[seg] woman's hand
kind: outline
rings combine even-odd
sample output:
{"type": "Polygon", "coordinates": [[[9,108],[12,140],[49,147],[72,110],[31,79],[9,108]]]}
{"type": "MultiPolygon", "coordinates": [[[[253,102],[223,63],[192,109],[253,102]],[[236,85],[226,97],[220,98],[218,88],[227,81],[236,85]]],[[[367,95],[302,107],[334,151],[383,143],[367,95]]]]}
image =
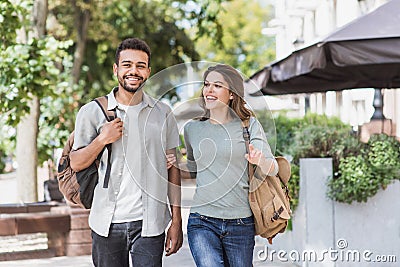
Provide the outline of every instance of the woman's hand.
{"type": "Polygon", "coordinates": [[[249,144],[249,153],[247,154],[245,154],[245,158],[252,164],[256,165],[260,165],[261,162],[264,157],[265,160],[265,158],[262,152],[254,147],[252,144],[249,144]]]}
{"type": "Polygon", "coordinates": [[[268,175],[274,171],[274,160],[269,158],[268,160],[261,151],[257,149],[251,144],[249,144],[249,153],[245,154],[245,158],[252,164],[258,166],[264,174],[268,175]]]}

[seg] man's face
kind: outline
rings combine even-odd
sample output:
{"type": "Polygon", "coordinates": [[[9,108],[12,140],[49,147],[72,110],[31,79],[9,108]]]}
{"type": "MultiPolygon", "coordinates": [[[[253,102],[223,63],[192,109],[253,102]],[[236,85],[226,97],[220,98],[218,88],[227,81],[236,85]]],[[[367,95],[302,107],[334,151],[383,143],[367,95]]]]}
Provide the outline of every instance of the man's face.
{"type": "Polygon", "coordinates": [[[128,49],[120,52],[119,62],[113,66],[114,74],[117,76],[120,87],[131,93],[135,93],[138,89],[147,79],[150,75],[151,69],[148,65],[148,57],[146,53],[140,50],[136,50],[128,49]]]}

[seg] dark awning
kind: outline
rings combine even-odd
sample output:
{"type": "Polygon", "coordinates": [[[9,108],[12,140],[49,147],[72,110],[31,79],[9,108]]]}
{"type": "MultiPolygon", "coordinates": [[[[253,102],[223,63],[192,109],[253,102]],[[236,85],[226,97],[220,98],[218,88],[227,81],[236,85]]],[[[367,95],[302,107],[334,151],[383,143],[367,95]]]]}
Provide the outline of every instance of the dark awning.
{"type": "Polygon", "coordinates": [[[272,63],[249,78],[260,88],[262,93],[268,95],[321,92],[357,88],[400,88],[400,0],[392,0],[373,11],[351,22],[337,30],[319,42],[307,47],[295,51],[286,58],[272,63]]]}

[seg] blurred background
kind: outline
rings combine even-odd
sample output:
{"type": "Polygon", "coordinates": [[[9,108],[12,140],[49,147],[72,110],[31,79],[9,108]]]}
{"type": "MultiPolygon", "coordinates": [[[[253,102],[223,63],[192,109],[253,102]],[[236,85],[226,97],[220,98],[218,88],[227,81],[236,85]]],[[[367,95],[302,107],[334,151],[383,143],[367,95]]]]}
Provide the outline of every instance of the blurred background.
{"type": "MultiPolygon", "coordinates": [[[[137,37],[145,40],[152,49],[152,75],[178,64],[204,61],[230,64],[241,72],[246,80],[246,100],[263,125],[275,154],[286,156],[292,161],[291,202],[294,212],[300,200],[300,158],[332,158],[332,170],[326,184],[328,198],[339,203],[361,203],[366,202],[394,182],[398,186],[400,163],[400,93],[398,89],[400,56],[398,47],[400,34],[400,17],[391,11],[400,9],[398,0],[171,0],[109,0],[0,0],[0,193],[0,204],[19,204],[55,201],[65,204],[61,195],[57,192],[56,169],[61,150],[74,127],[75,117],[80,107],[94,98],[108,93],[117,83],[112,71],[116,47],[124,38],[137,37]],[[328,37],[356,23],[361,32],[371,32],[371,36],[350,33],[340,44],[347,44],[357,40],[381,40],[393,42],[391,49],[386,49],[391,66],[398,66],[394,71],[386,65],[362,74],[374,78],[374,71],[393,74],[381,86],[374,83],[348,87],[324,86],[318,90],[295,90],[296,77],[304,74],[304,59],[312,59],[322,52],[327,53],[327,62],[333,59],[333,51],[326,52],[325,44],[331,44],[328,37]],[[283,65],[288,60],[292,60],[288,64],[295,74],[285,75],[288,68],[283,65]]],[[[177,86],[166,78],[161,86],[172,90],[150,92],[172,106],[178,121],[188,119],[182,104],[194,108],[190,101],[198,98],[198,90],[177,86]]],[[[349,48],[350,52],[360,52],[367,59],[376,60],[374,50],[357,45],[349,48]]],[[[325,76],[309,84],[309,89],[324,81],[335,81],[337,76],[325,76]]],[[[400,232],[397,216],[393,222],[397,237],[400,232]]],[[[395,250],[400,248],[400,243],[390,243],[395,250]]],[[[349,80],[358,80],[361,76],[350,76],[349,80]]],[[[322,64],[309,69],[323,69],[322,64]]],[[[354,57],[350,54],[346,58],[350,60],[354,57]]]]}

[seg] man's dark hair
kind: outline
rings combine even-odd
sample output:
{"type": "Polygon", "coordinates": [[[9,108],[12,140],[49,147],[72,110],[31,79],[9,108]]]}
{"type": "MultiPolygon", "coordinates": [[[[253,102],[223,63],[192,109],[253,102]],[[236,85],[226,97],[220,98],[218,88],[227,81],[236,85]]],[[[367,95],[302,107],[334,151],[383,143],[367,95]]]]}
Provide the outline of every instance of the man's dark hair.
{"type": "Polygon", "coordinates": [[[115,63],[118,65],[119,64],[120,52],[128,49],[137,50],[145,52],[148,56],[148,67],[150,67],[151,52],[150,48],[146,42],[140,39],[136,38],[130,38],[123,40],[118,47],[116,51],[115,59],[115,63]]]}

